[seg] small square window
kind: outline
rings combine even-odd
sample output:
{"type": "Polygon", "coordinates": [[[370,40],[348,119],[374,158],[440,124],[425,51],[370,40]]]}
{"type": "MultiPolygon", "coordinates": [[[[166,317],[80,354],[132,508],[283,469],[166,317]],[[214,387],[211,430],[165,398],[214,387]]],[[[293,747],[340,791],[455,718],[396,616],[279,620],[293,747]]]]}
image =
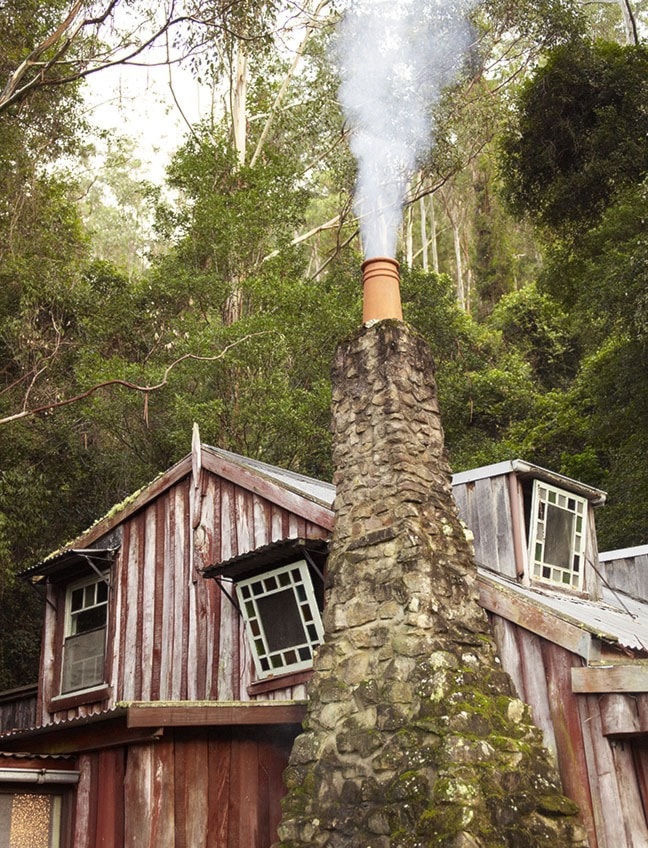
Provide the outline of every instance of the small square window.
{"type": "Polygon", "coordinates": [[[548,484],[540,484],[535,480],[533,490],[529,547],[529,556],[532,561],[533,575],[541,581],[580,590],[583,586],[583,564],[586,534],[585,529],[587,510],[587,502],[579,496],[568,494],[548,484]]]}
{"type": "Polygon", "coordinates": [[[300,561],[237,583],[237,592],[244,601],[241,611],[246,621],[246,630],[252,648],[257,675],[261,678],[274,674],[301,670],[311,667],[314,649],[323,641],[323,628],[309,569],[306,561],[300,561]]]}

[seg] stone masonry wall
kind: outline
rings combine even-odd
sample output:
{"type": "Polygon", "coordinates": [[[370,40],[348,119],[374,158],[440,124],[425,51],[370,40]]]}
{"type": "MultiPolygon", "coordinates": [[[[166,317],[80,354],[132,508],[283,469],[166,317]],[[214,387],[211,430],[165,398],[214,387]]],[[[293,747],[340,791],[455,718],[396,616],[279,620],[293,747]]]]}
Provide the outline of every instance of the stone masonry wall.
{"type": "Polygon", "coordinates": [[[430,354],[424,342],[400,322],[385,321],[365,328],[339,351],[334,366],[334,455],[337,491],[335,532],[328,567],[325,615],[325,642],[316,659],[303,735],[297,737],[285,778],[287,789],[279,835],[281,848],[394,848],[502,848],[584,846],[586,838],[574,805],[562,795],[557,774],[527,707],[515,697],[508,677],[501,668],[485,615],[477,603],[475,563],[451,495],[450,472],[445,456],[430,354]]]}

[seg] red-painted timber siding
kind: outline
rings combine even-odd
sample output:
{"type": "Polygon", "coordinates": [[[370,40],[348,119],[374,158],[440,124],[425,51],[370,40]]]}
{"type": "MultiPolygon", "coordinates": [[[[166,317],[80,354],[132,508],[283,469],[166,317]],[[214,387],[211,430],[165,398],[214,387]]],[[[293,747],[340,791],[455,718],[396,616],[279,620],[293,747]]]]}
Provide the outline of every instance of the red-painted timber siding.
{"type": "MultiPolygon", "coordinates": [[[[63,709],[50,702],[57,694],[64,587],[50,587],[50,597],[62,613],[58,615],[48,607],[43,657],[42,723],[91,714],[125,700],[248,700],[247,686],[253,682],[252,664],[237,611],[215,581],[201,577],[200,568],[288,537],[326,538],[328,530],[244,488],[204,470],[200,493],[199,523],[195,531],[191,526],[192,504],[191,480],[187,476],[164,490],[139,510],[127,516],[122,525],[122,543],[113,567],[107,659],[107,681],[111,688],[109,698],[63,709]]],[[[303,687],[279,691],[262,696],[287,698],[303,696],[303,687]]]]}
{"type": "Polygon", "coordinates": [[[270,728],[168,729],[160,741],[83,755],[74,820],[74,848],[210,848],[268,848],[276,841],[281,799],[284,793],[282,778],[296,731],[294,727],[274,726],[270,728]]]}

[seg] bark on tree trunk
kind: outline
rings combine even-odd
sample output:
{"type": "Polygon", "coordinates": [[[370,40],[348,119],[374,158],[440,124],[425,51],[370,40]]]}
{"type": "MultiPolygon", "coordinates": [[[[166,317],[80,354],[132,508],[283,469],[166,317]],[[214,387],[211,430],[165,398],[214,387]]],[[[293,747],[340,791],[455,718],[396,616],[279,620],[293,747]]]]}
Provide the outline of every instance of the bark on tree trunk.
{"type": "Polygon", "coordinates": [[[239,166],[245,165],[246,156],[247,136],[247,93],[248,59],[245,45],[239,42],[236,49],[236,59],[234,75],[230,98],[231,104],[231,114],[233,138],[239,166]]]}
{"type": "Polygon", "coordinates": [[[422,252],[422,267],[424,272],[427,273],[429,269],[429,247],[427,233],[427,226],[425,202],[425,196],[422,196],[419,200],[420,228],[421,232],[422,252]]]}
{"type": "Polygon", "coordinates": [[[435,209],[434,196],[430,194],[429,201],[430,213],[431,235],[432,261],[432,265],[434,272],[438,274],[440,269],[438,251],[436,214],[435,209]]]}

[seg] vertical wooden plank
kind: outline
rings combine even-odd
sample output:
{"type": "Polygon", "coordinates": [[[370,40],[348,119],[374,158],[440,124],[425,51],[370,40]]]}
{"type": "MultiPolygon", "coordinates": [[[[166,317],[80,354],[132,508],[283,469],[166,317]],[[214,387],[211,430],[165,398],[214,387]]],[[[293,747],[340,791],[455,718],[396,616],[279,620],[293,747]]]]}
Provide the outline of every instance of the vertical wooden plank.
{"type": "Polygon", "coordinates": [[[214,845],[207,828],[208,813],[209,780],[208,733],[196,732],[175,733],[175,831],[176,837],[175,848],[205,848],[214,845]]]}
{"type": "MultiPolygon", "coordinates": [[[[238,614],[231,601],[221,592],[220,615],[220,641],[218,671],[218,698],[222,700],[238,700],[240,691],[239,670],[239,631],[238,614]]],[[[221,554],[224,560],[236,555],[238,551],[236,535],[235,506],[232,486],[224,482],[221,487],[221,554]]]]}
{"type": "Polygon", "coordinates": [[[558,765],[565,793],[579,805],[583,822],[587,829],[591,848],[614,848],[597,843],[597,832],[598,824],[596,806],[598,802],[596,785],[591,783],[590,761],[584,749],[585,742],[590,736],[580,709],[581,703],[571,690],[571,666],[582,664],[580,659],[559,646],[543,641],[542,646],[543,658],[547,679],[547,692],[553,729],[556,742],[558,765]]]}
{"type": "Polygon", "coordinates": [[[175,848],[175,799],[174,746],[172,734],[167,734],[164,739],[150,746],[152,755],[151,813],[151,830],[150,843],[153,848],[175,848]]]}
{"type": "Polygon", "coordinates": [[[606,740],[611,748],[622,807],[622,815],[625,826],[625,834],[628,848],[648,848],[648,831],[644,814],[641,793],[635,768],[632,747],[629,741],[619,740],[606,740]]]}
{"type": "Polygon", "coordinates": [[[254,540],[254,547],[257,548],[269,544],[272,540],[271,524],[272,518],[272,511],[269,503],[267,500],[255,495],[253,499],[253,518],[254,540]]]}
{"type": "Polygon", "coordinates": [[[257,813],[259,801],[259,782],[257,741],[237,733],[233,738],[229,811],[228,848],[259,848],[257,813]]]}
{"type": "Polygon", "coordinates": [[[516,638],[517,626],[500,617],[488,612],[488,617],[491,622],[493,633],[503,668],[510,676],[516,693],[521,700],[528,702],[524,682],[524,678],[521,659],[516,638]]]}
{"type": "Polygon", "coordinates": [[[151,841],[151,807],[152,761],[153,753],[151,745],[134,745],[129,746],[124,781],[125,812],[124,819],[124,848],[155,848],[151,841]]]}
{"type": "Polygon", "coordinates": [[[233,490],[232,484],[222,480],[221,487],[221,503],[220,526],[221,556],[221,560],[225,561],[236,555],[238,551],[236,544],[236,527],[235,506],[233,490]]]}
{"type": "Polygon", "coordinates": [[[182,684],[185,664],[182,639],[185,610],[185,582],[183,568],[183,542],[182,535],[183,521],[181,513],[183,504],[180,493],[176,487],[173,499],[170,503],[169,517],[170,521],[169,532],[170,546],[170,558],[173,563],[173,598],[170,607],[173,618],[171,653],[171,673],[172,677],[171,692],[171,698],[183,700],[183,689],[182,684]]]}
{"type": "Polygon", "coordinates": [[[498,517],[494,508],[496,501],[496,495],[499,483],[504,482],[506,478],[488,478],[475,481],[475,487],[474,496],[478,513],[479,541],[480,550],[483,558],[478,557],[486,566],[500,572],[501,568],[497,539],[496,522],[498,517]]]}
{"type": "Polygon", "coordinates": [[[253,508],[252,497],[250,493],[238,487],[234,490],[237,549],[238,554],[249,552],[253,547],[254,532],[253,527],[253,508]]]}
{"type": "Polygon", "coordinates": [[[208,770],[209,776],[208,799],[208,830],[210,837],[210,848],[229,848],[228,842],[229,822],[229,794],[231,782],[231,762],[232,744],[228,730],[217,731],[209,733],[208,752],[208,770]]]}
{"type": "Polygon", "coordinates": [[[125,750],[121,748],[104,750],[97,754],[97,765],[98,777],[95,801],[97,812],[96,839],[95,843],[98,848],[121,848],[124,844],[124,798],[123,785],[125,773],[125,750]]]}
{"type": "Polygon", "coordinates": [[[329,532],[323,528],[318,525],[307,522],[306,525],[306,538],[311,539],[325,539],[329,536],[329,532]]]}
{"type": "Polygon", "coordinates": [[[587,761],[588,777],[590,782],[597,841],[598,848],[627,848],[621,802],[613,758],[607,738],[603,736],[597,696],[578,696],[578,703],[583,733],[583,747],[587,761]]]}
{"type": "Polygon", "coordinates": [[[296,538],[305,536],[305,520],[291,513],[290,512],[288,523],[288,538],[296,538]]]}
{"type": "Polygon", "coordinates": [[[76,801],[74,810],[73,839],[74,848],[94,848],[94,823],[91,816],[91,806],[93,802],[92,791],[92,758],[88,755],[80,755],[78,762],[78,768],[80,775],[75,794],[76,801]]]}
{"type": "MultiPolygon", "coordinates": [[[[42,724],[49,720],[50,715],[45,706],[54,695],[58,694],[59,684],[57,671],[59,666],[56,661],[58,634],[56,610],[49,603],[44,605],[43,640],[41,650],[39,680],[43,682],[39,688],[36,713],[37,723],[42,724]]],[[[55,588],[49,585],[46,589],[48,601],[56,607],[55,588]]],[[[62,643],[62,630],[61,632],[61,645],[62,643]]]]}
{"type": "Polygon", "coordinates": [[[271,537],[270,541],[278,541],[285,537],[283,529],[283,515],[280,508],[273,504],[271,507],[271,537]]]}
{"type": "Polygon", "coordinates": [[[135,519],[130,519],[124,532],[129,538],[128,560],[124,564],[124,569],[122,577],[122,601],[121,605],[123,638],[120,647],[120,662],[122,682],[122,698],[126,700],[136,700],[135,664],[136,658],[133,646],[137,645],[138,633],[137,629],[138,603],[138,575],[140,567],[140,551],[139,528],[135,519]]]}
{"type": "MultiPolygon", "coordinates": [[[[218,696],[218,672],[220,644],[220,590],[214,579],[199,579],[204,597],[205,613],[204,627],[200,637],[203,641],[204,661],[204,698],[215,700],[218,696]]],[[[195,550],[194,569],[201,569],[216,561],[214,554],[215,549],[220,550],[220,541],[213,528],[220,528],[220,485],[218,480],[213,474],[204,474],[203,486],[204,490],[202,516],[205,523],[199,530],[204,531],[201,550],[195,550]]]]}
{"type": "Polygon", "coordinates": [[[493,491],[493,499],[498,570],[502,573],[514,579],[516,575],[516,564],[514,546],[514,539],[512,523],[512,515],[509,491],[508,476],[503,476],[492,479],[493,491]]]}
{"type": "Polygon", "coordinates": [[[136,619],[136,640],[127,647],[133,654],[135,699],[139,700],[143,699],[142,656],[142,647],[144,636],[144,576],[146,568],[147,546],[147,526],[146,512],[137,516],[136,521],[138,532],[137,540],[138,544],[138,565],[137,574],[133,576],[137,586],[136,603],[131,613],[136,619]]]}
{"type": "Polygon", "coordinates": [[[176,611],[175,604],[176,582],[175,540],[173,534],[175,502],[175,490],[167,501],[168,507],[165,511],[158,529],[162,528],[163,535],[160,541],[162,548],[162,566],[158,565],[160,572],[158,579],[158,591],[160,595],[161,611],[159,630],[159,639],[162,647],[159,659],[159,699],[164,700],[172,700],[174,696],[173,676],[175,664],[174,648],[176,625],[176,611]]]}
{"type": "Polygon", "coordinates": [[[277,831],[281,818],[281,800],[286,791],[283,781],[283,774],[286,769],[296,733],[289,727],[282,728],[278,727],[273,729],[271,733],[264,734],[265,738],[258,747],[264,746],[260,758],[260,763],[264,776],[264,783],[266,794],[264,818],[267,822],[268,836],[267,841],[260,841],[259,848],[265,848],[275,843],[278,839],[277,831]]]}
{"type": "MultiPolygon", "coordinates": [[[[141,576],[140,614],[139,668],[140,684],[138,697],[143,700],[151,700],[153,646],[154,642],[155,603],[156,547],[157,533],[156,520],[157,516],[156,503],[149,505],[144,514],[143,525],[144,533],[141,576]]],[[[158,497],[157,502],[163,504],[166,500],[166,493],[158,497]]]]}
{"type": "Polygon", "coordinates": [[[187,541],[190,545],[189,567],[184,572],[184,582],[188,607],[187,647],[183,662],[187,667],[187,697],[192,700],[205,698],[201,678],[204,673],[204,661],[201,661],[200,643],[202,622],[201,623],[202,614],[199,589],[194,571],[195,559],[195,550],[193,542],[193,532],[191,529],[187,541]]]}
{"type": "Polygon", "coordinates": [[[158,499],[155,504],[155,538],[154,542],[153,599],[153,619],[152,630],[153,634],[151,668],[150,696],[152,700],[161,700],[161,673],[162,655],[168,651],[168,647],[163,643],[163,599],[165,583],[165,573],[172,567],[168,559],[168,551],[166,545],[166,517],[169,511],[171,498],[168,492],[164,496],[158,499]]]}
{"type": "Polygon", "coordinates": [[[648,821],[648,745],[644,742],[634,742],[633,747],[633,755],[638,784],[641,796],[643,810],[645,819],[648,821]]]}
{"type": "Polygon", "coordinates": [[[188,598],[190,594],[191,584],[193,576],[192,572],[191,549],[190,541],[191,525],[189,511],[189,502],[188,481],[177,487],[179,495],[179,507],[180,511],[177,515],[177,534],[180,544],[178,552],[178,563],[181,564],[183,593],[184,597],[182,605],[182,659],[181,700],[189,697],[189,682],[194,676],[194,671],[187,663],[189,641],[190,637],[189,626],[189,605],[188,598]]]}
{"type": "Polygon", "coordinates": [[[207,665],[206,698],[213,700],[218,699],[218,669],[220,661],[220,629],[221,607],[221,591],[217,583],[212,579],[204,581],[207,595],[207,604],[209,627],[207,634],[207,665]]]}
{"type": "Polygon", "coordinates": [[[557,747],[548,695],[546,674],[542,649],[542,638],[522,628],[517,628],[517,640],[524,680],[525,699],[532,709],[533,718],[535,723],[543,732],[545,746],[557,757],[557,747]]]}

